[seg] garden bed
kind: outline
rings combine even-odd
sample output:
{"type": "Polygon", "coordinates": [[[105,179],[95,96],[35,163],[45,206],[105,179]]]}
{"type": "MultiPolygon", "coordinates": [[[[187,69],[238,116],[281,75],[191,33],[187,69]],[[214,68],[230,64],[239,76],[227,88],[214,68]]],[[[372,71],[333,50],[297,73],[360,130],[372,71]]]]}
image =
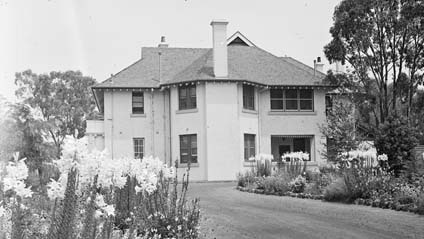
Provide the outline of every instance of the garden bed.
{"type": "Polygon", "coordinates": [[[288,196],[298,198],[309,199],[318,200],[322,200],[324,199],[324,195],[314,195],[306,193],[302,193],[284,192],[272,192],[266,191],[262,189],[249,188],[245,187],[237,186],[236,189],[240,191],[245,192],[260,194],[268,195],[281,196],[288,196]]]}
{"type": "MultiPolygon", "coordinates": [[[[419,209],[414,203],[402,204],[391,201],[366,199],[359,198],[354,201],[354,204],[359,205],[374,207],[385,209],[391,209],[397,211],[401,211],[414,213],[419,214],[419,209]]],[[[237,186],[236,189],[242,192],[278,196],[283,196],[297,198],[306,199],[319,200],[324,201],[324,195],[314,195],[307,193],[280,192],[271,192],[260,189],[252,188],[237,186]]]]}

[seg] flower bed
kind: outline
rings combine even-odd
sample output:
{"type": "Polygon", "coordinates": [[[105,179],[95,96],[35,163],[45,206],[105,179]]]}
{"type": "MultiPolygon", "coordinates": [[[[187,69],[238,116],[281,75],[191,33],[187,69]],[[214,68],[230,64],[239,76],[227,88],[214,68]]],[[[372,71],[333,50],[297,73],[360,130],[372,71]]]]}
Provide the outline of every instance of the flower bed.
{"type": "Polygon", "coordinates": [[[46,191],[33,192],[25,182],[28,175],[28,169],[24,161],[16,155],[15,160],[8,163],[0,173],[5,171],[0,184],[0,238],[29,238],[66,239],[77,238],[92,239],[149,238],[199,238],[199,226],[200,212],[198,199],[190,200],[186,198],[189,176],[188,169],[179,185],[174,167],[169,167],[157,158],[147,157],[142,159],[118,158],[112,159],[108,158],[105,152],[88,152],[84,140],[68,139],[65,144],[61,158],[54,163],[60,172],[60,178],[51,179],[46,191]]]}
{"type": "Polygon", "coordinates": [[[256,164],[261,166],[261,170],[257,170],[254,166],[252,170],[238,175],[238,184],[237,189],[241,191],[267,195],[288,196],[299,198],[304,198],[322,200],[333,202],[338,202],[351,203],[401,211],[407,211],[424,215],[424,175],[408,175],[397,177],[391,172],[387,166],[387,156],[383,154],[378,156],[370,152],[355,151],[344,154],[345,158],[337,167],[333,166],[329,167],[321,167],[319,172],[315,172],[307,171],[305,166],[306,162],[301,162],[301,152],[293,155],[300,155],[298,160],[291,160],[290,163],[284,164],[276,169],[267,168],[263,165],[271,166],[273,164],[261,162],[264,157],[256,164]],[[266,171],[266,175],[261,173],[266,171]]]}

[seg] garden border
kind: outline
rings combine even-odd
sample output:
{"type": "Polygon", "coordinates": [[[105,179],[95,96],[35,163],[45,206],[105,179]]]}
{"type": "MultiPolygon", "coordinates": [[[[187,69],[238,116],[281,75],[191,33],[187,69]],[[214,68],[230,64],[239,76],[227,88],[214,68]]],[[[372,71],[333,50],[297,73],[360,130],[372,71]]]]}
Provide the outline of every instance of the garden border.
{"type": "MultiPolygon", "coordinates": [[[[352,204],[356,205],[367,206],[384,209],[389,209],[397,211],[401,211],[414,213],[420,215],[418,208],[413,204],[397,204],[392,202],[376,200],[359,198],[355,200],[352,204]]],[[[307,199],[320,200],[326,202],[332,202],[324,200],[324,195],[315,195],[303,193],[298,193],[288,192],[284,193],[278,192],[267,192],[261,189],[255,189],[238,186],[237,185],[236,189],[242,192],[247,192],[251,193],[268,195],[279,196],[287,196],[297,198],[307,199]]]]}

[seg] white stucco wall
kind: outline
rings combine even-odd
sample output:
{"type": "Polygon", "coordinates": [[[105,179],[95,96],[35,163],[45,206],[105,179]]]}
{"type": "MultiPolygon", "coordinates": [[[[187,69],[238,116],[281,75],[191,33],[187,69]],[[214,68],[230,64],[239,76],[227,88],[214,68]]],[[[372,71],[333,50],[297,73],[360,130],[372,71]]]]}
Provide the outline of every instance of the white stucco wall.
{"type": "MultiPolygon", "coordinates": [[[[313,135],[311,142],[311,149],[312,163],[318,164],[323,161],[321,154],[325,140],[321,134],[318,125],[325,122],[325,90],[314,89],[314,111],[305,113],[271,112],[270,107],[269,89],[261,88],[255,88],[255,110],[251,111],[243,109],[242,83],[208,83],[196,84],[197,109],[178,110],[178,87],[173,87],[164,90],[144,91],[144,115],[131,115],[132,104],[131,91],[104,91],[104,122],[89,122],[87,131],[92,133],[91,143],[97,148],[106,147],[113,157],[133,157],[133,138],[140,137],[145,139],[144,154],[157,156],[170,165],[180,158],[180,135],[189,134],[197,134],[198,163],[193,165],[189,175],[192,180],[235,180],[237,173],[248,168],[252,164],[244,162],[244,134],[256,134],[256,153],[266,153],[271,154],[271,135],[313,135]]],[[[184,165],[180,165],[179,172],[180,176],[185,172],[184,165]]]]}
{"type": "Polygon", "coordinates": [[[114,157],[133,157],[134,153],[133,146],[133,138],[144,138],[144,155],[147,156],[149,155],[156,156],[164,160],[167,152],[166,147],[166,136],[165,125],[167,121],[165,111],[165,99],[164,92],[156,90],[157,91],[144,91],[144,114],[140,115],[132,114],[132,95],[131,91],[110,91],[104,92],[104,123],[105,145],[110,154],[114,157]]]}

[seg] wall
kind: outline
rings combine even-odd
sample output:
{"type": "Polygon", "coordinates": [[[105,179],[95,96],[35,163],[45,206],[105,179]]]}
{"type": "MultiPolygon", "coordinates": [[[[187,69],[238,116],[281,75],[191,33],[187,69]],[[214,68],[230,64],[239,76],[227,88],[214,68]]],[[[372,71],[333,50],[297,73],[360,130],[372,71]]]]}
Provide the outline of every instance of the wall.
{"type": "Polygon", "coordinates": [[[156,90],[154,91],[144,91],[144,114],[140,115],[136,115],[132,114],[132,95],[131,91],[108,91],[104,93],[104,123],[105,145],[110,154],[114,157],[133,157],[133,138],[139,137],[144,138],[144,155],[147,156],[149,155],[156,156],[165,161],[167,153],[169,154],[169,150],[166,150],[167,144],[165,126],[167,121],[164,114],[164,97],[166,97],[166,93],[161,91],[156,90]]]}
{"type": "MultiPolygon", "coordinates": [[[[191,134],[197,134],[198,163],[191,165],[190,176],[191,180],[207,180],[206,144],[205,129],[204,123],[205,115],[205,104],[204,97],[205,88],[204,84],[198,84],[196,87],[196,99],[197,109],[179,110],[178,99],[178,87],[170,87],[171,105],[171,126],[172,134],[171,132],[172,148],[172,161],[179,160],[180,158],[180,135],[191,134]]],[[[180,165],[181,169],[177,170],[181,179],[182,174],[185,173],[184,167],[187,165],[180,165]]]]}
{"type": "Polygon", "coordinates": [[[241,143],[240,136],[240,124],[238,116],[238,91],[237,84],[231,83],[206,83],[205,89],[206,109],[206,124],[207,146],[208,172],[208,180],[235,180],[237,171],[240,171],[240,162],[239,164],[240,155],[239,148],[241,143]]]}
{"type": "MultiPolygon", "coordinates": [[[[256,134],[256,153],[266,153],[271,154],[271,135],[315,135],[311,142],[311,153],[312,161],[316,164],[324,162],[320,152],[324,149],[322,144],[326,139],[321,135],[318,124],[325,123],[325,90],[314,90],[314,112],[304,113],[298,113],[270,112],[270,106],[269,89],[255,88],[255,111],[243,110],[242,83],[203,83],[196,85],[197,94],[197,108],[189,110],[178,110],[178,87],[172,87],[165,90],[145,91],[144,97],[145,107],[145,115],[131,115],[131,91],[106,91],[104,99],[105,108],[104,117],[104,122],[92,122],[88,124],[88,130],[93,130],[91,139],[96,148],[106,147],[114,157],[133,157],[133,137],[145,137],[145,155],[155,155],[168,164],[173,163],[180,158],[180,147],[179,136],[185,134],[197,134],[198,163],[193,165],[189,175],[192,180],[234,180],[238,172],[249,168],[252,164],[244,161],[244,133],[256,134]],[[105,135],[98,134],[101,130],[105,135]]],[[[185,165],[180,165],[179,173],[181,179],[185,165]]]]}
{"type": "Polygon", "coordinates": [[[325,142],[325,138],[321,133],[319,129],[319,124],[325,123],[326,116],[325,113],[325,91],[320,89],[314,89],[314,112],[270,112],[270,90],[265,90],[260,93],[260,115],[261,147],[260,149],[262,153],[271,153],[271,135],[314,135],[313,139],[311,139],[311,161],[317,164],[325,162],[320,153],[325,149],[322,144],[325,142]]]}

